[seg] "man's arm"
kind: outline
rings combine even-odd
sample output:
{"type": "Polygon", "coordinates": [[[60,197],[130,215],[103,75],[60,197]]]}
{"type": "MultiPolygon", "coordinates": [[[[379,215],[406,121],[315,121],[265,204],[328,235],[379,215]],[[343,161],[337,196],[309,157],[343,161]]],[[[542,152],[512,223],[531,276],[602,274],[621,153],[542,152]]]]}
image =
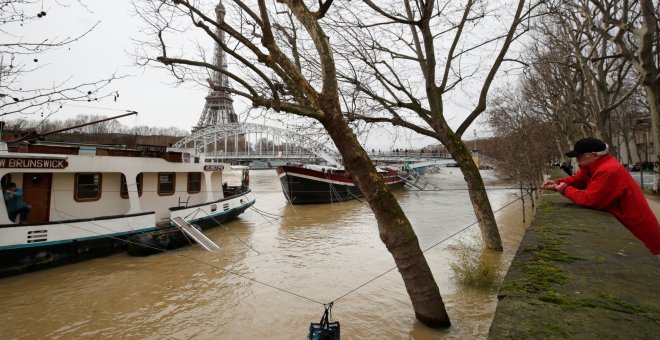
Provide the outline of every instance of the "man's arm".
{"type": "Polygon", "coordinates": [[[594,174],[588,187],[583,190],[578,189],[574,186],[566,185],[560,185],[557,190],[559,192],[579,205],[582,206],[595,209],[603,209],[607,207],[620,197],[623,191],[623,187],[616,177],[616,173],[612,172],[607,172],[601,171],[594,174]]]}
{"type": "Polygon", "coordinates": [[[565,183],[570,186],[572,186],[580,189],[584,189],[586,188],[589,177],[588,173],[582,170],[579,170],[575,175],[566,177],[558,180],[556,180],[556,184],[565,183]]]}

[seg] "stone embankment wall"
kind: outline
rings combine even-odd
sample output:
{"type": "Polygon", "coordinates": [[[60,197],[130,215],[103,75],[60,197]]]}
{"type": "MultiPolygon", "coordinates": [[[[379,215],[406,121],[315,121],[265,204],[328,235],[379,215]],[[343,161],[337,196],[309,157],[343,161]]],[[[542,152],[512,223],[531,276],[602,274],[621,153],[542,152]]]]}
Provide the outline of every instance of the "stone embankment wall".
{"type": "Polygon", "coordinates": [[[523,240],[505,278],[498,296],[499,300],[494,320],[489,333],[489,339],[581,338],[588,339],[660,339],[660,262],[624,227],[608,213],[581,208],[555,192],[545,192],[532,223],[523,240]]]}

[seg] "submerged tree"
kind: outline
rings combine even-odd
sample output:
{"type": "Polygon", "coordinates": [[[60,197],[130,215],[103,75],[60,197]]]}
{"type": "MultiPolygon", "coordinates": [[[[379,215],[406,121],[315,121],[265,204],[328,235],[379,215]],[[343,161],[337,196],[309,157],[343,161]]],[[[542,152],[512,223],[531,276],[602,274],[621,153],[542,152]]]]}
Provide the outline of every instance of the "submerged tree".
{"type": "Polygon", "coordinates": [[[486,108],[488,93],[513,41],[522,34],[520,27],[522,21],[529,16],[537,5],[515,0],[508,6],[501,3],[491,4],[485,1],[469,0],[465,2],[405,0],[401,3],[392,1],[380,2],[365,0],[361,6],[353,2],[347,3],[333,25],[343,39],[340,53],[347,60],[341,79],[353,88],[344,97],[360,102],[354,111],[347,113],[347,119],[374,123],[385,123],[406,128],[441,142],[459,165],[469,188],[469,194],[486,247],[493,250],[503,250],[498,229],[482,178],[469,150],[461,138],[472,123],[486,108]],[[451,128],[450,120],[458,113],[458,105],[469,108],[466,117],[457,128],[451,128]]]}
{"type": "Polygon", "coordinates": [[[235,83],[235,89],[210,82],[212,88],[229,92],[247,99],[255,106],[310,118],[322,125],[341,153],[346,170],[351,173],[375,215],[382,241],[393,256],[413,305],[417,319],[430,327],[448,327],[450,323],[438,288],[410,223],[395,198],[378,175],[373,164],[344,117],[337,76],[337,67],[331,39],[324,28],[324,22],[333,5],[333,0],[319,1],[310,9],[303,0],[280,0],[277,4],[264,1],[227,1],[228,11],[222,3],[215,7],[216,15],[209,15],[211,9],[199,7],[197,2],[181,0],[165,1],[143,1],[137,13],[145,19],[155,40],[149,61],[163,64],[178,78],[184,80],[197,68],[224,73],[235,83]],[[175,50],[175,35],[187,32],[186,28],[192,25],[200,29],[238,64],[231,70],[219,68],[202,56],[189,53],[186,49],[175,50]]]}

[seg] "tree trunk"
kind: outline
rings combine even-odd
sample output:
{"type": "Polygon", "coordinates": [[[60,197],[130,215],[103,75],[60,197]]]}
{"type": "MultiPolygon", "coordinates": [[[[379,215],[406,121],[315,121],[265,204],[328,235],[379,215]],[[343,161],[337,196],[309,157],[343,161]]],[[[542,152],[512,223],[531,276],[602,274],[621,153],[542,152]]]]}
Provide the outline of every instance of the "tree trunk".
{"type": "Polygon", "coordinates": [[[412,226],[395,198],[376,171],[374,165],[365,150],[361,147],[350,128],[337,110],[324,110],[327,118],[321,121],[343,156],[344,165],[364,195],[374,213],[378,226],[380,237],[393,257],[401,275],[415,311],[416,318],[425,325],[435,328],[445,328],[450,326],[450,321],[437,285],[419,244],[412,226]]]}
{"type": "Polygon", "coordinates": [[[658,81],[653,81],[647,84],[643,84],[647,97],[648,104],[650,109],[651,123],[651,131],[653,150],[655,158],[653,158],[654,162],[653,170],[654,174],[653,179],[653,185],[652,190],[657,193],[660,180],[660,120],[658,116],[660,113],[660,86],[658,81]]]}
{"type": "Polygon", "coordinates": [[[523,183],[521,179],[520,181],[520,186],[519,188],[522,205],[522,213],[523,221],[522,219],[523,225],[526,223],[526,217],[525,212],[526,214],[525,207],[525,201],[523,187],[523,183]]]}
{"type": "Polygon", "coordinates": [[[490,202],[481,176],[479,170],[474,161],[470,152],[458,135],[453,134],[447,138],[443,138],[443,143],[458,164],[461,171],[468,186],[469,197],[470,197],[475,214],[479,223],[481,234],[486,247],[491,250],[499,251],[503,250],[502,243],[490,202]]]}
{"type": "MultiPolygon", "coordinates": [[[[633,158],[631,147],[630,148],[631,140],[634,142],[636,141],[635,136],[634,130],[633,129],[630,133],[632,134],[632,140],[629,136],[629,131],[625,130],[622,132],[627,154],[627,164],[633,163],[635,162],[633,158]]],[[[637,154],[637,159],[639,159],[641,164],[641,158],[639,155],[639,150],[636,146],[635,150],[636,156],[637,154]]]]}
{"type": "Polygon", "coordinates": [[[642,17],[642,26],[638,31],[640,44],[637,51],[638,63],[633,63],[643,77],[642,83],[647,97],[648,104],[650,109],[652,142],[654,149],[654,170],[653,191],[657,193],[660,181],[660,93],[660,73],[657,67],[657,57],[654,50],[657,43],[656,38],[658,28],[657,17],[653,0],[644,0],[640,2],[642,17]]]}

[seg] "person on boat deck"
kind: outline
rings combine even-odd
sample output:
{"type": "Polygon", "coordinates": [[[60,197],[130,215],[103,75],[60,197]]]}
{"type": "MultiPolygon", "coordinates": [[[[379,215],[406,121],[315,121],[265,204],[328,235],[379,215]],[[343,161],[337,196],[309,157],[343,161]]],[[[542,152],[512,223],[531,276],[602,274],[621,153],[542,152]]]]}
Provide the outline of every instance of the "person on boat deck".
{"type": "Polygon", "coordinates": [[[588,137],[576,142],[573,150],[564,154],[571,159],[575,157],[580,169],[575,175],[557,180],[551,180],[544,182],[543,189],[555,190],[579,205],[588,208],[606,211],[612,214],[660,260],[660,225],[654,213],[651,209],[641,189],[623,165],[618,162],[613,156],[609,154],[607,144],[600,139],[588,137]]]}
{"type": "Polygon", "coordinates": [[[17,188],[16,184],[12,182],[13,183],[9,183],[3,193],[7,209],[9,219],[13,222],[15,222],[16,216],[20,214],[20,223],[24,223],[26,219],[32,208],[31,206],[26,204],[23,199],[23,192],[21,189],[17,188]]]}

